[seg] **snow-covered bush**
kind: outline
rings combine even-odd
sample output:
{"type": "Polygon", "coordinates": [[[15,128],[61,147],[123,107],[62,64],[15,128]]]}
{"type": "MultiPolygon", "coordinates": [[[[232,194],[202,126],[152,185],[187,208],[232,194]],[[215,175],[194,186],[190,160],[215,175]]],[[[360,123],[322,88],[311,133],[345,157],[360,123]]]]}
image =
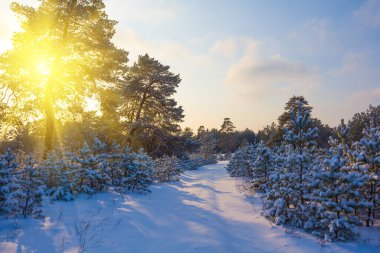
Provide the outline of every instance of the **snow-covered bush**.
{"type": "Polygon", "coordinates": [[[367,226],[373,225],[375,218],[375,209],[379,206],[380,190],[380,183],[379,185],[380,177],[380,126],[373,126],[367,128],[363,130],[364,137],[358,142],[354,144],[354,150],[353,154],[354,160],[354,169],[359,172],[367,176],[368,180],[361,192],[363,197],[367,202],[367,216],[365,220],[367,226]]]}
{"type": "Polygon", "coordinates": [[[314,172],[312,178],[312,186],[313,190],[310,195],[311,205],[319,206],[314,215],[313,223],[308,222],[307,229],[315,231],[316,229],[323,236],[330,239],[345,240],[349,240],[354,239],[357,235],[354,225],[360,224],[359,218],[356,214],[359,207],[365,205],[360,198],[360,188],[366,183],[367,178],[360,173],[354,171],[351,167],[351,152],[348,146],[345,142],[350,131],[342,119],[342,123],[337,127],[336,132],[339,139],[330,138],[330,142],[329,156],[321,166],[320,170],[314,172]]]}
{"type": "Polygon", "coordinates": [[[106,146],[99,140],[95,139],[91,148],[86,142],[82,149],[77,153],[70,153],[60,156],[53,152],[49,154],[43,166],[44,181],[47,186],[46,192],[54,200],[73,200],[75,195],[80,193],[91,194],[101,191],[106,187],[112,186],[121,191],[145,191],[153,179],[153,163],[150,157],[142,151],[138,153],[132,152],[128,146],[122,150],[117,145],[113,145],[110,153],[105,153],[106,146]]]}
{"type": "Polygon", "coordinates": [[[193,170],[198,169],[196,168],[203,166],[198,164],[201,164],[199,163],[195,160],[193,159],[187,158],[185,159],[180,159],[180,165],[182,169],[186,171],[187,170],[193,170]]]}
{"type": "Polygon", "coordinates": [[[16,158],[14,154],[9,150],[5,154],[0,157],[0,214],[3,213],[10,215],[16,213],[18,209],[18,196],[20,192],[20,186],[18,180],[16,176],[16,169],[18,165],[15,160],[16,158]]]}
{"type": "Polygon", "coordinates": [[[252,165],[253,167],[252,171],[253,175],[253,185],[258,189],[265,192],[268,188],[267,184],[269,180],[269,177],[271,173],[274,169],[275,168],[276,158],[275,154],[271,151],[271,149],[262,143],[261,143],[257,146],[255,154],[257,155],[255,160],[252,165]]]}
{"type": "Polygon", "coordinates": [[[234,152],[227,166],[227,170],[231,176],[236,177],[241,177],[248,178],[252,179],[254,175],[253,174],[253,165],[257,158],[257,147],[253,145],[250,145],[239,148],[235,153],[234,152]]]}
{"type": "Polygon", "coordinates": [[[183,171],[180,160],[177,157],[173,156],[171,157],[167,156],[163,156],[163,157],[155,159],[154,162],[154,167],[153,178],[159,182],[176,181],[178,181],[180,175],[183,171]]]}
{"type": "MultiPolygon", "coordinates": [[[[356,188],[357,183],[351,182],[352,179],[357,181],[361,178],[353,178],[348,169],[348,163],[342,152],[342,145],[337,146],[331,146],[330,152],[331,152],[330,158],[326,160],[326,166],[321,166],[320,171],[314,172],[313,179],[313,188],[314,188],[309,197],[312,205],[314,204],[320,208],[315,211],[313,225],[309,222],[305,228],[312,231],[318,230],[323,235],[327,234],[329,238],[342,240],[355,238],[356,234],[352,223],[360,220],[353,214],[357,205],[353,200],[359,193],[356,188]]],[[[331,140],[332,145],[334,145],[334,140],[331,140]]]]}
{"type": "Polygon", "coordinates": [[[100,162],[99,158],[96,154],[95,156],[86,142],[81,150],[80,150],[78,155],[73,154],[69,154],[69,158],[71,161],[70,167],[72,175],[71,177],[74,187],[74,192],[77,193],[93,194],[102,189],[103,185],[102,184],[101,176],[98,170],[98,166],[100,162]]]}
{"type": "Polygon", "coordinates": [[[119,145],[115,144],[113,144],[111,148],[111,152],[102,156],[101,168],[102,174],[106,179],[107,180],[102,180],[107,184],[115,186],[120,184],[122,179],[121,164],[120,153],[121,155],[122,151],[119,145]]]}
{"type": "Polygon", "coordinates": [[[42,204],[42,198],[44,191],[44,187],[43,183],[41,179],[40,171],[35,162],[32,156],[28,156],[24,164],[17,173],[18,181],[19,188],[18,201],[19,212],[25,217],[29,215],[33,215],[34,217],[38,218],[42,217],[42,212],[41,208],[42,204]]]}
{"type": "Polygon", "coordinates": [[[278,168],[270,175],[266,191],[264,205],[264,215],[277,224],[290,224],[294,226],[301,227],[303,221],[301,213],[299,209],[302,209],[302,204],[299,198],[301,198],[299,188],[301,187],[298,183],[299,177],[297,173],[290,169],[292,169],[293,160],[290,159],[283,161],[283,167],[278,168]]]}
{"type": "Polygon", "coordinates": [[[120,167],[122,175],[120,186],[122,190],[139,191],[147,191],[148,187],[153,181],[153,163],[152,159],[141,150],[139,153],[132,152],[127,146],[124,151],[120,156],[120,167]]]}
{"type": "Polygon", "coordinates": [[[44,175],[44,182],[47,188],[45,193],[49,196],[51,196],[52,200],[61,200],[70,201],[74,199],[73,192],[75,187],[73,181],[71,180],[73,173],[66,158],[61,156],[56,152],[51,152],[47,157],[42,168],[42,172],[44,175]]]}
{"type": "Polygon", "coordinates": [[[215,164],[217,162],[214,158],[210,157],[207,159],[206,159],[198,154],[193,154],[187,159],[181,159],[180,161],[181,167],[185,170],[195,170],[200,167],[211,164],[215,164]]]}

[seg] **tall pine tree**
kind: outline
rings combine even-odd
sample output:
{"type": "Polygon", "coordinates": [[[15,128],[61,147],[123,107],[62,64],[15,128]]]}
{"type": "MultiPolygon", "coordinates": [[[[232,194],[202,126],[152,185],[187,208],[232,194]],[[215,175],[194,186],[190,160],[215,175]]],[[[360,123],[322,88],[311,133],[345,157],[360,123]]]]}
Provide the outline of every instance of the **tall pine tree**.
{"type": "Polygon", "coordinates": [[[7,86],[12,97],[11,101],[15,110],[21,107],[26,121],[32,119],[37,120],[44,116],[45,120],[45,157],[53,147],[57,133],[56,129],[60,122],[70,116],[80,121],[80,116],[87,104],[86,99],[94,96],[98,90],[114,84],[125,71],[127,60],[127,53],[123,50],[116,48],[111,41],[114,34],[116,22],[108,18],[104,10],[105,6],[101,0],[42,0],[40,5],[36,8],[15,3],[11,5],[12,10],[20,17],[22,30],[13,35],[13,48],[1,55],[0,78],[7,86]]]}
{"type": "Polygon", "coordinates": [[[154,155],[158,155],[161,148],[171,141],[171,137],[179,133],[180,129],[179,124],[184,117],[182,107],[177,105],[177,103],[173,97],[181,80],[179,75],[171,72],[170,67],[162,64],[157,60],[146,54],[139,57],[137,61],[129,70],[124,82],[120,85],[120,91],[123,95],[124,100],[120,107],[120,117],[125,119],[128,143],[135,149],[142,147],[149,153],[154,155]]]}

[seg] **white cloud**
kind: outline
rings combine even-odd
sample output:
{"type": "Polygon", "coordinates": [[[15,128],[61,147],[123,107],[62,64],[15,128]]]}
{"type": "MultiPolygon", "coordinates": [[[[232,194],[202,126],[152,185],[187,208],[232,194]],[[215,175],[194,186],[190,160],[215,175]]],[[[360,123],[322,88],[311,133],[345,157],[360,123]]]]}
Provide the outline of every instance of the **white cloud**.
{"type": "Polygon", "coordinates": [[[318,76],[317,72],[304,63],[286,58],[280,55],[274,55],[270,57],[259,57],[258,46],[259,43],[251,41],[247,46],[246,52],[238,62],[230,66],[227,72],[226,83],[230,85],[237,94],[243,94],[249,98],[253,97],[260,100],[265,99],[271,99],[275,96],[290,96],[294,93],[309,93],[318,83],[318,76]]]}
{"type": "Polygon", "coordinates": [[[135,31],[128,28],[122,30],[117,32],[113,40],[117,46],[125,49],[130,52],[130,60],[133,61],[137,60],[138,55],[141,55],[147,53],[152,57],[156,58],[164,64],[176,66],[180,63],[187,63],[189,67],[197,68],[206,67],[207,65],[212,63],[212,58],[207,54],[196,53],[188,47],[182,43],[170,40],[158,41],[148,41],[135,31]]]}
{"type": "Polygon", "coordinates": [[[358,18],[365,24],[375,27],[380,27],[380,1],[376,0],[367,0],[360,8],[360,9],[354,12],[354,15],[358,18]]]}
{"type": "Polygon", "coordinates": [[[243,44],[246,56],[247,55],[249,55],[254,56],[258,54],[259,50],[259,48],[262,44],[262,42],[254,40],[250,38],[247,38],[243,39],[243,44]]]}
{"type": "Polygon", "coordinates": [[[236,39],[228,38],[227,39],[221,40],[216,41],[212,47],[210,48],[210,52],[213,54],[217,55],[221,55],[225,57],[230,57],[234,56],[237,52],[238,47],[236,39]]]}

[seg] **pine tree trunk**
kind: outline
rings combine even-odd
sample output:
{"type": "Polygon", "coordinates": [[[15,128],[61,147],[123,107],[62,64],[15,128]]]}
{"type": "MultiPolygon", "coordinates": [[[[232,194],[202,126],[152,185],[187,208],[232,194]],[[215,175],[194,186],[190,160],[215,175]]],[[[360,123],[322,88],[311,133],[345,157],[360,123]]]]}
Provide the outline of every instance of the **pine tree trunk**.
{"type": "Polygon", "coordinates": [[[45,141],[45,145],[43,158],[46,159],[49,152],[52,150],[53,146],[53,142],[55,126],[55,117],[53,105],[53,100],[52,96],[53,90],[53,86],[51,81],[50,80],[46,86],[45,97],[45,114],[46,120],[45,141]]]}
{"type": "Polygon", "coordinates": [[[369,227],[370,225],[371,210],[371,208],[368,208],[368,215],[366,221],[366,227],[369,227]]]}
{"type": "MultiPolygon", "coordinates": [[[[138,122],[136,121],[140,120],[143,109],[144,106],[146,101],[152,96],[148,94],[151,88],[155,83],[154,81],[150,81],[150,82],[144,90],[143,95],[136,112],[136,116],[133,123],[138,122]]],[[[127,143],[130,147],[132,144],[132,137],[133,137],[135,132],[138,130],[136,126],[133,127],[132,126],[127,135],[127,143]]]]}
{"type": "MultiPolygon", "coordinates": [[[[54,135],[55,127],[55,115],[53,105],[54,105],[53,84],[55,81],[55,75],[57,71],[58,66],[60,66],[61,59],[61,55],[57,54],[55,57],[55,60],[52,66],[52,70],[47,82],[45,89],[45,113],[46,119],[45,140],[45,144],[43,158],[46,159],[48,154],[53,148],[54,135]]],[[[75,9],[77,4],[77,0],[71,0],[67,5],[68,15],[64,22],[62,37],[62,50],[65,46],[68,35],[68,30],[70,23],[71,18],[75,15],[75,9]]]]}

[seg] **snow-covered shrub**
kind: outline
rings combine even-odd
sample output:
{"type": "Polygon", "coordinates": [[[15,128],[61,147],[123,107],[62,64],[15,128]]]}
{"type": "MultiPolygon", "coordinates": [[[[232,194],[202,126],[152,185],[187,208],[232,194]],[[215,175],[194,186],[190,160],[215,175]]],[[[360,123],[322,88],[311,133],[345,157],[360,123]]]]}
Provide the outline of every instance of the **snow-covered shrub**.
{"type": "Polygon", "coordinates": [[[20,192],[20,186],[18,180],[16,176],[16,169],[18,165],[15,160],[15,156],[9,149],[4,155],[0,156],[0,214],[3,213],[8,214],[13,214],[17,212],[18,208],[18,196],[20,192]]]}
{"type": "Polygon", "coordinates": [[[358,142],[354,144],[354,149],[353,156],[355,161],[354,166],[355,170],[367,176],[368,180],[361,192],[363,197],[367,202],[367,216],[365,220],[367,226],[373,225],[375,218],[375,209],[379,206],[380,190],[380,183],[379,185],[380,177],[380,126],[375,127],[373,126],[363,130],[364,137],[358,142]]]}
{"type": "Polygon", "coordinates": [[[101,168],[102,174],[105,173],[105,177],[107,178],[108,184],[115,186],[121,184],[122,175],[121,166],[121,155],[122,151],[119,145],[115,144],[113,144],[111,148],[111,153],[108,153],[105,157],[103,154],[101,168]]]}
{"type": "Polygon", "coordinates": [[[311,203],[319,207],[313,215],[315,219],[314,227],[309,225],[306,229],[313,231],[317,230],[323,236],[327,235],[329,239],[348,240],[356,238],[356,233],[354,230],[354,224],[360,220],[355,215],[355,209],[359,206],[354,199],[359,195],[358,186],[362,177],[349,171],[349,161],[344,153],[342,144],[337,144],[337,140],[331,139],[330,157],[326,161],[326,165],[321,167],[320,171],[315,171],[313,177],[313,190],[309,196],[311,203]]]}
{"type": "Polygon", "coordinates": [[[356,214],[358,209],[366,204],[360,196],[360,188],[368,182],[366,176],[352,169],[351,152],[346,142],[349,130],[342,119],[342,123],[337,127],[336,132],[339,140],[330,137],[330,144],[329,155],[319,171],[314,172],[313,179],[313,191],[310,195],[311,202],[320,207],[316,215],[320,220],[316,220],[317,229],[330,239],[345,240],[349,240],[353,239],[358,235],[353,226],[360,223],[359,218],[356,214]]]}
{"type": "Polygon", "coordinates": [[[122,191],[132,190],[133,191],[145,191],[153,179],[153,163],[150,157],[142,151],[138,153],[132,152],[128,146],[122,151],[118,146],[113,145],[110,153],[105,153],[106,146],[96,138],[91,148],[86,142],[82,149],[77,153],[69,153],[64,156],[60,156],[55,153],[49,154],[43,166],[44,176],[44,183],[48,186],[46,191],[48,195],[52,196],[52,200],[73,200],[75,195],[80,193],[91,194],[101,191],[104,187],[113,186],[122,191]]]}
{"type": "Polygon", "coordinates": [[[17,173],[19,189],[20,189],[18,196],[18,202],[19,212],[25,217],[33,214],[34,217],[38,218],[42,217],[42,212],[41,208],[42,204],[42,198],[44,191],[44,187],[43,183],[41,179],[40,171],[31,155],[30,157],[29,155],[23,165],[17,173]]]}
{"type": "Polygon", "coordinates": [[[124,151],[120,156],[120,168],[122,175],[120,186],[122,190],[139,191],[147,191],[148,187],[153,181],[153,162],[151,158],[141,150],[139,153],[132,152],[127,146],[124,151]]]}
{"type": "Polygon", "coordinates": [[[255,152],[256,156],[256,160],[254,160],[252,165],[253,169],[252,168],[253,178],[253,185],[258,189],[265,192],[268,188],[267,184],[269,180],[270,173],[274,170],[275,166],[276,158],[275,154],[271,151],[271,149],[262,143],[260,143],[257,147],[255,152]]]}
{"type": "Polygon", "coordinates": [[[193,159],[190,159],[189,157],[185,159],[180,159],[180,165],[182,169],[186,171],[187,170],[194,170],[201,166],[203,165],[200,165],[199,167],[199,163],[193,159]]]}
{"type": "Polygon", "coordinates": [[[289,223],[296,226],[300,227],[302,221],[298,215],[298,205],[300,205],[299,198],[298,193],[299,195],[298,187],[295,187],[298,177],[296,173],[276,171],[271,174],[269,178],[267,191],[265,195],[264,210],[264,215],[269,219],[276,223],[277,225],[289,223]]]}
{"type": "Polygon", "coordinates": [[[74,186],[74,182],[71,180],[73,173],[66,158],[66,157],[59,156],[57,152],[51,152],[47,157],[43,166],[42,171],[44,175],[44,182],[47,188],[46,191],[47,195],[51,196],[52,200],[61,200],[70,201],[74,199],[73,192],[74,186]]]}
{"type": "Polygon", "coordinates": [[[94,155],[87,143],[86,142],[81,150],[80,150],[78,155],[72,154],[68,155],[71,162],[70,167],[72,175],[71,178],[73,182],[74,186],[74,192],[77,193],[93,194],[102,189],[102,179],[100,174],[98,170],[98,166],[100,162],[98,155],[94,155]]]}
{"type": "Polygon", "coordinates": [[[253,178],[253,163],[256,161],[257,157],[257,147],[252,145],[248,145],[240,148],[234,153],[233,154],[227,166],[227,170],[231,176],[236,177],[253,178]]]}
{"type": "Polygon", "coordinates": [[[210,156],[208,157],[210,158],[206,159],[202,156],[198,154],[192,154],[189,158],[180,160],[181,167],[185,170],[195,170],[200,167],[211,164],[215,164],[217,162],[213,157],[215,156],[210,156]]]}
{"type": "Polygon", "coordinates": [[[178,181],[180,175],[183,171],[180,161],[177,157],[173,156],[171,157],[167,156],[163,156],[163,157],[155,159],[154,162],[154,167],[153,178],[159,182],[176,181],[178,181]]]}

